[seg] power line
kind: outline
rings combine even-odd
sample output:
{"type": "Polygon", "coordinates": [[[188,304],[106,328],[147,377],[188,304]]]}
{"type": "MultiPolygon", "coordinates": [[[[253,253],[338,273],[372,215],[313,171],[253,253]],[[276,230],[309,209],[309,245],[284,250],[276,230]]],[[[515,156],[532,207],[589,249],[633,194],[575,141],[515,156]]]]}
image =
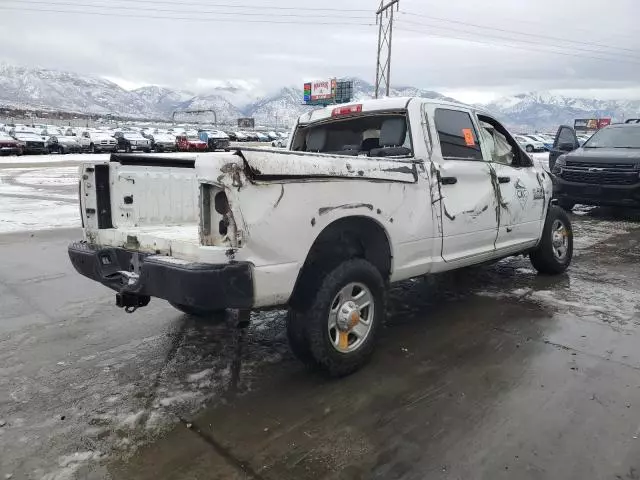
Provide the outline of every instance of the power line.
{"type": "MultiPolygon", "coordinates": [[[[179,6],[185,5],[211,7],[217,7],[235,9],[242,9],[257,10],[264,9],[275,10],[314,11],[352,12],[359,13],[370,13],[370,10],[358,9],[328,8],[320,7],[287,7],[275,5],[242,5],[225,3],[211,2],[205,2],[205,3],[189,1],[179,1],[179,6]]],[[[176,1],[134,0],[115,0],[126,4],[139,3],[156,5],[157,4],[164,4],[176,6],[176,1]]],[[[59,2],[47,2],[47,5],[55,6],[59,2]]],[[[10,0],[14,2],[19,0],[10,0]]]]}
{"type": "Polygon", "coordinates": [[[350,26],[374,26],[374,23],[330,22],[305,22],[301,21],[255,20],[240,18],[236,19],[224,18],[199,17],[161,16],[144,14],[143,16],[138,16],[129,14],[86,11],[33,8],[0,6],[0,10],[7,10],[23,12],[75,14],[81,15],[113,17],[134,19],[138,20],[143,19],[179,20],[212,23],[253,23],[276,24],[282,24],[312,26],[319,26],[328,25],[335,26],[339,25],[350,26]]]}
{"type": "Polygon", "coordinates": [[[538,42],[505,36],[491,34],[471,31],[452,27],[441,27],[415,22],[408,20],[400,19],[399,22],[406,24],[422,27],[426,27],[430,29],[459,32],[471,35],[482,35],[483,38],[494,38],[500,40],[504,40],[545,47],[562,48],[571,48],[572,51],[579,51],[589,53],[593,53],[601,55],[608,55],[615,56],[611,58],[622,61],[635,60],[640,61],[640,57],[633,56],[625,53],[617,53],[572,46],[550,45],[546,43],[538,42]],[[614,57],[619,54],[621,58],[614,57]]]}
{"type": "MultiPolygon", "coordinates": [[[[570,53],[565,51],[549,50],[526,46],[527,45],[513,45],[502,43],[483,41],[467,37],[463,37],[445,34],[441,34],[429,33],[423,30],[418,30],[402,26],[397,28],[397,30],[408,32],[416,33],[424,36],[462,40],[473,43],[517,49],[534,51],[572,57],[581,58],[601,60],[613,62],[620,62],[640,65],[640,62],[635,62],[624,59],[617,59],[605,57],[598,57],[586,55],[570,53]]],[[[551,48],[556,48],[552,46],[548,46],[551,48]]]]}
{"type": "Polygon", "coordinates": [[[563,38],[559,37],[529,33],[495,27],[477,24],[463,21],[455,20],[410,12],[406,12],[400,11],[401,15],[409,15],[409,16],[425,18],[433,20],[469,26],[476,28],[514,34],[524,36],[577,44],[612,49],[623,50],[628,51],[636,54],[638,50],[634,49],[608,45],[592,42],[588,42],[563,38]]]}
{"type": "MultiPolygon", "coordinates": [[[[136,6],[134,7],[137,11],[146,12],[183,13],[204,14],[212,14],[228,16],[258,16],[263,17],[267,16],[304,18],[312,20],[314,18],[336,18],[336,14],[322,14],[314,13],[312,18],[307,14],[284,13],[252,12],[228,12],[216,10],[199,10],[191,12],[185,9],[144,8],[136,6]]],[[[63,2],[56,2],[55,6],[97,9],[113,9],[113,5],[100,5],[93,3],[63,2]]],[[[51,1],[31,0],[6,0],[14,3],[44,5],[51,6],[51,1]]],[[[126,2],[128,7],[132,3],[157,3],[176,5],[175,2],[161,2],[163,1],[154,2],[143,0],[115,0],[117,1],[126,2]]],[[[351,19],[366,20],[371,19],[371,16],[361,16],[357,17],[348,17],[351,19]]]]}

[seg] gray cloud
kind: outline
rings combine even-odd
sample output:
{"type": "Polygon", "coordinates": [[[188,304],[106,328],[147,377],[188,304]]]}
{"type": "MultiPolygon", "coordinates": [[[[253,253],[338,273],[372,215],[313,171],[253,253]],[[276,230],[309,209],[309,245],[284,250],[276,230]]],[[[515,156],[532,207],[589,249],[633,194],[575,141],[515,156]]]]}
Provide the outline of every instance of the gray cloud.
{"type": "MultiPolygon", "coordinates": [[[[328,1],[300,6],[366,10],[370,12],[311,12],[303,10],[274,10],[269,7],[300,7],[298,0],[253,0],[249,2],[188,0],[184,3],[149,3],[138,0],[51,0],[45,4],[26,0],[3,0],[1,7],[16,7],[24,10],[0,10],[0,58],[18,64],[67,70],[119,79],[131,85],[154,84],[201,91],[224,82],[246,82],[260,95],[283,85],[297,85],[310,78],[332,76],[359,76],[371,82],[375,75],[376,26],[361,25],[303,25],[311,22],[373,24],[377,0],[328,1]],[[263,6],[241,10],[210,6],[216,3],[263,6]],[[228,13],[245,11],[246,15],[218,15],[204,11],[228,13]],[[237,23],[217,22],[215,18],[245,20],[237,23]],[[93,11],[94,15],[72,14],[69,10],[93,11]],[[102,8],[69,6],[73,4],[93,4],[102,8]],[[280,12],[280,17],[260,16],[280,12]],[[256,23],[262,21],[298,23],[256,23]]],[[[448,92],[456,92],[467,101],[530,90],[554,90],[595,96],[640,98],[640,39],[637,35],[637,21],[640,16],[640,2],[634,0],[563,2],[556,0],[511,0],[435,2],[420,0],[402,0],[395,31],[392,76],[394,84],[407,84],[448,92]],[[541,38],[535,35],[556,37],[611,46],[618,50],[541,38]],[[513,34],[489,28],[518,31],[530,35],[517,37],[532,43],[513,48],[513,34]],[[486,29],[414,15],[418,14],[491,27],[486,29]],[[524,49],[552,49],[578,57],[524,49]],[[612,61],[590,58],[599,56],[617,60],[612,61]]]]}

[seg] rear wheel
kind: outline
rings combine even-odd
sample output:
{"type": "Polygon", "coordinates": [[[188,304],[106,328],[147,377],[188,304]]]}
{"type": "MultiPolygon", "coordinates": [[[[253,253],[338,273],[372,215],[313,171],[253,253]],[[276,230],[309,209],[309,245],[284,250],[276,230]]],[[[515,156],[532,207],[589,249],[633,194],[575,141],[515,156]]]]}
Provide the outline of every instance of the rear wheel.
{"type": "Polygon", "coordinates": [[[319,288],[303,311],[293,310],[289,313],[288,335],[292,350],[300,360],[309,365],[313,365],[331,376],[343,376],[353,373],[367,362],[373,352],[379,330],[384,320],[386,304],[386,291],[384,281],[378,269],[366,260],[360,259],[353,259],[341,263],[322,279],[319,288]]]}
{"type": "Polygon", "coordinates": [[[218,310],[213,310],[203,309],[182,304],[170,302],[171,305],[178,310],[188,315],[204,319],[218,320],[223,321],[225,317],[226,310],[222,309],[218,310]]]}
{"type": "Polygon", "coordinates": [[[89,149],[90,153],[94,154],[96,153],[96,149],[94,144],[92,143],[91,142],[89,149]]]}
{"type": "Polygon", "coordinates": [[[540,243],[536,249],[530,255],[531,262],[534,267],[539,273],[551,275],[555,275],[563,273],[568,267],[572,260],[573,248],[573,233],[570,221],[565,211],[557,206],[553,205],[549,208],[540,243]]]}
{"type": "Polygon", "coordinates": [[[526,151],[529,153],[533,152],[534,150],[533,146],[531,145],[527,145],[526,147],[526,151]]]}

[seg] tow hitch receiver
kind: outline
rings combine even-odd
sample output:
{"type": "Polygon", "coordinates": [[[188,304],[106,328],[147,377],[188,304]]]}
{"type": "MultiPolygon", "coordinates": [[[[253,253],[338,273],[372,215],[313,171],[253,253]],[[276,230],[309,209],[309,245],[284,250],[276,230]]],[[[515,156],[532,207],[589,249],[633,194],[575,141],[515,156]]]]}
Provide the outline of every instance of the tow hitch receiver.
{"type": "Polygon", "coordinates": [[[150,301],[150,296],[143,295],[139,295],[131,293],[124,292],[122,293],[116,293],[116,305],[121,308],[124,308],[127,313],[131,313],[135,312],[138,308],[143,307],[148,305],[150,301]]]}

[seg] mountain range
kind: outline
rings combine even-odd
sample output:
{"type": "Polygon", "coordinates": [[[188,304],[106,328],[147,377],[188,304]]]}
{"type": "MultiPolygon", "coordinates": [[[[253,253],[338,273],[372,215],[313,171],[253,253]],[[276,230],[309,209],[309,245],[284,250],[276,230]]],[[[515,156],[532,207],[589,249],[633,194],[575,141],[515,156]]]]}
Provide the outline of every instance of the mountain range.
{"type": "MultiPolygon", "coordinates": [[[[33,109],[148,119],[170,119],[175,111],[177,121],[187,121],[195,119],[191,114],[179,113],[188,110],[215,110],[215,119],[220,123],[234,124],[239,117],[254,117],[256,124],[285,127],[291,125],[296,118],[311,107],[302,104],[302,88],[289,86],[262,97],[256,97],[255,90],[247,81],[213,87],[205,95],[156,86],[147,86],[129,91],[106,79],[69,72],[37,68],[31,68],[0,63],[0,106],[28,110],[33,109]]],[[[630,117],[640,117],[640,100],[602,100],[566,97],[542,92],[531,92],[502,98],[482,106],[495,114],[513,129],[546,129],[565,123],[573,124],[574,118],[611,117],[617,120],[630,117]]],[[[452,101],[456,100],[434,91],[408,86],[391,88],[390,96],[413,96],[452,101]]],[[[373,97],[374,85],[358,78],[347,78],[354,83],[354,102],[373,97]]],[[[201,121],[213,121],[213,114],[202,114],[195,118],[201,121]]]]}

